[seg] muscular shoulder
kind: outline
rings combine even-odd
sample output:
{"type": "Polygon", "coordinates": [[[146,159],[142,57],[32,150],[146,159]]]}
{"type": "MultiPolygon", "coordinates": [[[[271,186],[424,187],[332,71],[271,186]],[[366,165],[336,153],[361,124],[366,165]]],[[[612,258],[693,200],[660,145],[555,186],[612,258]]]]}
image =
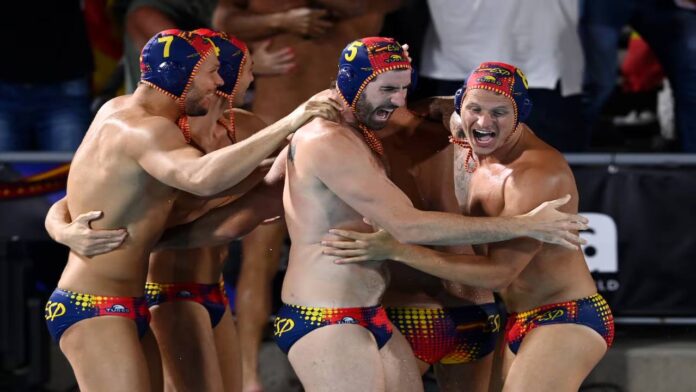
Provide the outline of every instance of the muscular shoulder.
{"type": "Polygon", "coordinates": [[[234,117],[235,127],[237,134],[238,140],[243,140],[266,127],[267,125],[260,117],[253,113],[239,108],[234,108],[232,111],[234,117]]]}
{"type": "Polygon", "coordinates": [[[515,165],[514,169],[506,182],[504,195],[506,210],[515,209],[519,212],[526,212],[543,202],[570,194],[575,198],[571,204],[577,205],[577,192],[574,177],[566,161],[558,151],[552,149],[529,152],[533,156],[515,165]]]}
{"type": "Polygon", "coordinates": [[[145,150],[159,149],[162,150],[172,150],[188,146],[182,131],[175,123],[164,117],[158,116],[146,115],[141,117],[134,117],[130,116],[124,123],[125,125],[122,130],[121,140],[127,145],[127,149],[135,155],[145,150]]]}
{"type": "Polygon", "coordinates": [[[296,132],[292,139],[290,148],[293,162],[296,158],[304,163],[330,166],[330,162],[343,162],[347,165],[352,161],[358,160],[362,157],[370,157],[372,154],[368,147],[360,138],[350,126],[336,123],[319,118],[315,118],[296,132]]]}
{"type": "Polygon", "coordinates": [[[362,143],[358,137],[348,125],[336,123],[319,118],[315,118],[297,131],[293,137],[292,142],[297,145],[305,149],[318,152],[327,151],[331,153],[343,154],[345,149],[352,149],[360,147],[362,143]]]}

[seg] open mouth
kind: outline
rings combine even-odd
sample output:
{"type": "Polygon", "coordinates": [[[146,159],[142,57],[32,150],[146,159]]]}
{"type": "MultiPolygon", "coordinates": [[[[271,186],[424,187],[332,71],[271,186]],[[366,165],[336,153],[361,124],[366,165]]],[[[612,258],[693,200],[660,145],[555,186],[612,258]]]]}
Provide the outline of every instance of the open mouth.
{"type": "Polygon", "coordinates": [[[477,129],[473,130],[473,134],[474,138],[479,145],[487,145],[493,142],[496,136],[497,136],[496,132],[491,131],[487,130],[475,130],[477,129]]]}
{"type": "Polygon", "coordinates": [[[375,117],[379,120],[384,121],[388,120],[392,113],[394,109],[377,109],[375,112],[375,117]]]}

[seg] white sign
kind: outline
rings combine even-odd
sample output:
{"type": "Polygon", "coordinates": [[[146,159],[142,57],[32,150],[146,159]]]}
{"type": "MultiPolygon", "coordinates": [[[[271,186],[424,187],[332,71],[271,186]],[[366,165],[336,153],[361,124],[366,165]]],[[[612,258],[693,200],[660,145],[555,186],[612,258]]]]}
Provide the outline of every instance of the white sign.
{"type": "Polygon", "coordinates": [[[598,213],[584,213],[580,213],[589,219],[589,229],[579,233],[583,239],[587,240],[587,244],[582,247],[590,272],[610,273],[614,273],[618,272],[618,248],[617,244],[618,240],[616,225],[614,221],[609,215],[598,213]]]}

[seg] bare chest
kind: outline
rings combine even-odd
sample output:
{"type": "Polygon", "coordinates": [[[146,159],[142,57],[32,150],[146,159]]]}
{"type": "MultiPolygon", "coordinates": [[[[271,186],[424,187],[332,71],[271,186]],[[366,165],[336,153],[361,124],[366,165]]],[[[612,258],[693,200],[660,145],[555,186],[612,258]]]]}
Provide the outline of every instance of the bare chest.
{"type": "Polygon", "coordinates": [[[455,177],[455,189],[460,207],[468,216],[500,216],[505,206],[504,199],[504,192],[505,184],[511,173],[509,170],[499,167],[490,168],[485,166],[477,168],[473,173],[463,173],[459,172],[455,177]]]}

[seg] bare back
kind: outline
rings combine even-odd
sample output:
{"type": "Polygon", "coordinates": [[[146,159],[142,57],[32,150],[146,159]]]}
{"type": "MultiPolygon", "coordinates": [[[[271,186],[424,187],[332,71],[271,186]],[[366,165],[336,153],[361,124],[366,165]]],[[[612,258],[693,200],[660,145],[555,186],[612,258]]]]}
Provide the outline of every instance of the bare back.
{"type": "MultiPolygon", "coordinates": [[[[364,173],[364,175],[385,175],[383,165],[352,128],[344,125],[330,124],[322,119],[315,119],[297,132],[293,138],[289,151],[283,201],[286,220],[292,244],[290,251],[290,260],[283,287],[282,300],[289,304],[335,307],[375,306],[379,301],[387,283],[387,276],[381,261],[350,265],[338,265],[334,263],[335,257],[322,255],[321,240],[332,239],[327,233],[332,228],[347,229],[366,232],[372,229],[363,222],[363,216],[357,212],[342,200],[318,178],[313,168],[319,163],[316,156],[309,151],[307,146],[314,138],[321,137],[326,133],[341,132],[345,143],[349,143],[362,152],[361,159],[371,159],[375,173],[364,173]]],[[[340,146],[326,145],[331,153],[342,154],[340,146]]],[[[349,177],[342,181],[351,181],[349,177]]],[[[365,188],[364,192],[372,191],[365,188]]]]}
{"type": "MultiPolygon", "coordinates": [[[[456,181],[458,198],[465,212],[473,216],[499,216],[519,213],[517,209],[539,204],[543,200],[570,193],[572,199],[562,210],[566,212],[578,213],[578,194],[573,175],[562,155],[535,136],[526,126],[521,126],[523,134],[519,148],[522,152],[507,162],[491,165],[481,164],[472,175],[462,174],[456,181]],[[460,180],[470,176],[470,182],[466,184],[460,180]]],[[[532,239],[524,238],[476,248],[478,254],[488,253],[489,257],[503,259],[509,256],[510,260],[522,253],[532,257],[511,284],[500,292],[509,311],[523,311],[546,304],[581,298],[595,293],[596,289],[581,251],[548,244],[531,244],[532,239]]],[[[455,166],[464,161],[464,149],[457,148],[455,166]]]]}
{"type": "MultiPolygon", "coordinates": [[[[71,252],[68,263],[59,283],[59,287],[80,292],[97,292],[104,295],[142,295],[147,266],[146,260],[150,250],[161,234],[178,192],[156,180],[143,170],[128,152],[132,145],[140,141],[138,134],[150,123],[169,121],[164,118],[151,115],[141,108],[130,104],[128,97],[119,97],[109,102],[100,110],[77,151],[72,162],[67,187],[68,208],[72,217],[91,210],[103,210],[104,218],[93,222],[93,228],[100,229],[127,228],[129,235],[122,247],[114,251],[88,259],[71,252]]],[[[182,135],[172,132],[171,137],[184,139],[182,135]]]]}

